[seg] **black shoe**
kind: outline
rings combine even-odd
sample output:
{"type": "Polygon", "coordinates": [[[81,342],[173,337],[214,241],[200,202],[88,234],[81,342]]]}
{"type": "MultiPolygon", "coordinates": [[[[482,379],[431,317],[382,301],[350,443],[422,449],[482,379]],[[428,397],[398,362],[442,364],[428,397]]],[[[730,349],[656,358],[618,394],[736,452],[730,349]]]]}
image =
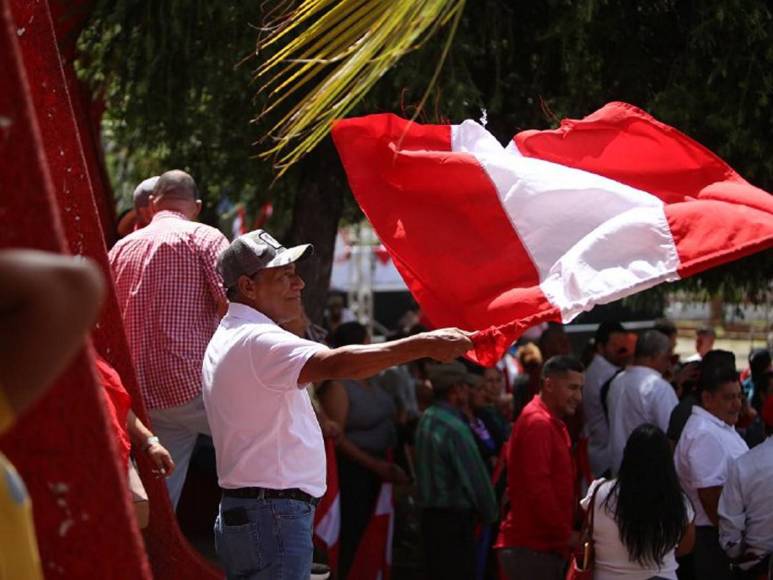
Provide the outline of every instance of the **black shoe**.
{"type": "Polygon", "coordinates": [[[310,580],[328,580],[330,577],[330,569],[328,565],[317,563],[313,563],[311,569],[310,580]]]}

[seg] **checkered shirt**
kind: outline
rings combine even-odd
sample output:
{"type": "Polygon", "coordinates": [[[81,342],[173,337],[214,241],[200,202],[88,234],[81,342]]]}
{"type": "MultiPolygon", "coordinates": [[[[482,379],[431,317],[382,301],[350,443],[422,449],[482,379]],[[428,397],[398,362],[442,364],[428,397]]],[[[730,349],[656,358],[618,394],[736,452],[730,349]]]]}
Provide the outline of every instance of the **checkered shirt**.
{"type": "Polygon", "coordinates": [[[215,228],[188,220],[178,212],[162,211],[155,215],[149,225],[123,238],[108,252],[119,304],[142,395],[146,406],[151,409],[166,408],[185,404],[201,393],[201,371],[204,352],[218,324],[217,306],[226,301],[222,281],[215,268],[218,256],[228,245],[227,239],[215,228]]]}

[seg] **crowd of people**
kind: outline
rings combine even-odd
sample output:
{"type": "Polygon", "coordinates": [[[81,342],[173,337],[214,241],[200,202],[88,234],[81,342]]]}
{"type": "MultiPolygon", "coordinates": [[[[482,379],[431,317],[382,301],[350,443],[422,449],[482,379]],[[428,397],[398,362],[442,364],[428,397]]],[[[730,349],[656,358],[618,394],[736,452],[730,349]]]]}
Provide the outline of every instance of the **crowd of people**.
{"type": "Polygon", "coordinates": [[[592,520],[596,578],[751,578],[766,566],[773,547],[773,508],[770,487],[773,449],[765,435],[773,426],[769,352],[755,352],[742,386],[733,353],[713,349],[714,329],[701,327],[696,334],[696,353],[682,363],[675,356],[676,326],[665,320],[636,336],[617,322],[603,322],[582,357],[574,357],[563,326],[551,323],[515,345],[497,366],[483,369],[459,357],[471,348],[471,334],[455,329],[426,331],[417,312],[409,312],[387,341],[375,343],[337,295],[331,296],[323,327],[311,324],[303,311],[297,263],[314,253],[308,244],[286,249],[262,229],[240,236],[230,244],[219,231],[194,221],[201,207],[195,182],[184,172],[172,171],[139,185],[135,200],[142,223],[110,251],[111,267],[144,402],[150,410],[155,442],[168,453],[174,469],[167,479],[171,500],[176,505],[197,434],[213,436],[222,501],[214,527],[217,553],[229,577],[306,578],[312,564],[314,507],[326,491],[326,465],[335,465],[340,497],[340,532],[336,546],[338,578],[358,578],[358,552],[385,481],[402,487],[414,495],[426,578],[563,578],[572,553],[581,546],[583,521],[592,520]],[[335,443],[334,457],[326,456],[323,436],[335,443]]]}
{"type": "MultiPolygon", "coordinates": [[[[563,579],[587,541],[593,546],[593,578],[668,579],[758,578],[768,570],[773,544],[773,379],[770,351],[753,351],[747,372],[739,378],[734,354],[713,348],[714,330],[697,329],[695,355],[681,362],[674,353],[678,331],[666,320],[637,335],[618,322],[602,322],[588,348],[576,357],[563,326],[552,323],[521,339],[495,367],[483,368],[461,357],[471,349],[473,334],[457,329],[427,330],[414,310],[388,340],[375,343],[337,295],[331,299],[323,327],[311,324],[300,301],[304,284],[295,267],[314,253],[309,244],[286,248],[261,229],[229,241],[217,230],[195,221],[202,207],[194,179],[177,169],[142,182],[135,192],[136,227],[108,252],[114,283],[141,394],[152,424],[145,426],[133,414],[120,378],[104,359],[97,361],[141,525],[147,520],[147,498],[128,454],[147,453],[166,480],[172,506],[177,506],[198,434],[212,436],[222,497],[214,527],[215,547],[228,578],[308,579],[316,556],[336,565],[336,578],[360,579],[359,555],[385,481],[404,491],[418,517],[423,576],[428,579],[563,579]],[[313,545],[315,507],[327,492],[331,465],[335,465],[341,523],[335,546],[313,545]]],[[[393,540],[386,535],[383,546],[367,546],[369,554],[384,552],[393,540]]]]}

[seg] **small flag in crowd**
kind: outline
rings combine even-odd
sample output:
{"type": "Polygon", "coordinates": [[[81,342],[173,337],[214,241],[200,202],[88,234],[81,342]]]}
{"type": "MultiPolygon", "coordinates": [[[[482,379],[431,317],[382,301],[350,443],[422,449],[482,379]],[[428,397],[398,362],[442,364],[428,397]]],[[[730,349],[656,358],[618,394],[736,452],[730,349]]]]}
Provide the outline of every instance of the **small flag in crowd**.
{"type": "Polygon", "coordinates": [[[234,239],[250,231],[246,211],[245,204],[241,203],[236,206],[236,211],[232,227],[232,238],[234,239]]]}
{"type": "Polygon", "coordinates": [[[391,571],[392,549],[392,541],[394,522],[393,484],[383,481],[376,503],[373,514],[366,528],[360,541],[348,576],[348,580],[389,580],[391,571]]]}
{"type": "Polygon", "coordinates": [[[327,489],[316,509],[314,517],[314,542],[326,550],[328,559],[328,565],[334,572],[338,566],[339,545],[341,521],[340,506],[340,492],[334,440],[326,437],[325,442],[327,473],[327,489]]]}
{"type": "Polygon", "coordinates": [[[353,193],[423,311],[434,326],[452,326],[483,331],[476,337],[475,357],[484,364],[493,364],[525,329],[547,320],[570,321],[581,312],[668,281],[673,281],[773,246],[773,196],[749,184],[721,159],[683,134],[629,104],[614,101],[582,120],[564,120],[557,130],[519,132],[505,148],[483,127],[470,119],[459,125],[419,125],[387,113],[337,121],[332,132],[353,193]]]}

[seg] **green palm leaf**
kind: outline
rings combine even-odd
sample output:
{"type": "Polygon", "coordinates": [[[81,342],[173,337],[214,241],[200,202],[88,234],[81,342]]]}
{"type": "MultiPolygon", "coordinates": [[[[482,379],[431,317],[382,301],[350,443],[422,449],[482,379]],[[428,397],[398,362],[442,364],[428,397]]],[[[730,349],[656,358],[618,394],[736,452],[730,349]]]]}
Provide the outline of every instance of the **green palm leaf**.
{"type": "Polygon", "coordinates": [[[327,134],[333,120],[346,116],[384,74],[406,54],[420,46],[439,29],[450,22],[450,26],[440,59],[414,116],[419,114],[430,90],[436,81],[451,44],[463,11],[465,0],[304,0],[293,12],[276,22],[269,34],[258,42],[258,51],[270,49],[276,51],[256,70],[255,79],[260,85],[259,92],[268,96],[268,104],[255,121],[260,121],[283,106],[288,108],[265,136],[269,146],[260,156],[272,157],[279,175],[316,146],[327,134]]]}

